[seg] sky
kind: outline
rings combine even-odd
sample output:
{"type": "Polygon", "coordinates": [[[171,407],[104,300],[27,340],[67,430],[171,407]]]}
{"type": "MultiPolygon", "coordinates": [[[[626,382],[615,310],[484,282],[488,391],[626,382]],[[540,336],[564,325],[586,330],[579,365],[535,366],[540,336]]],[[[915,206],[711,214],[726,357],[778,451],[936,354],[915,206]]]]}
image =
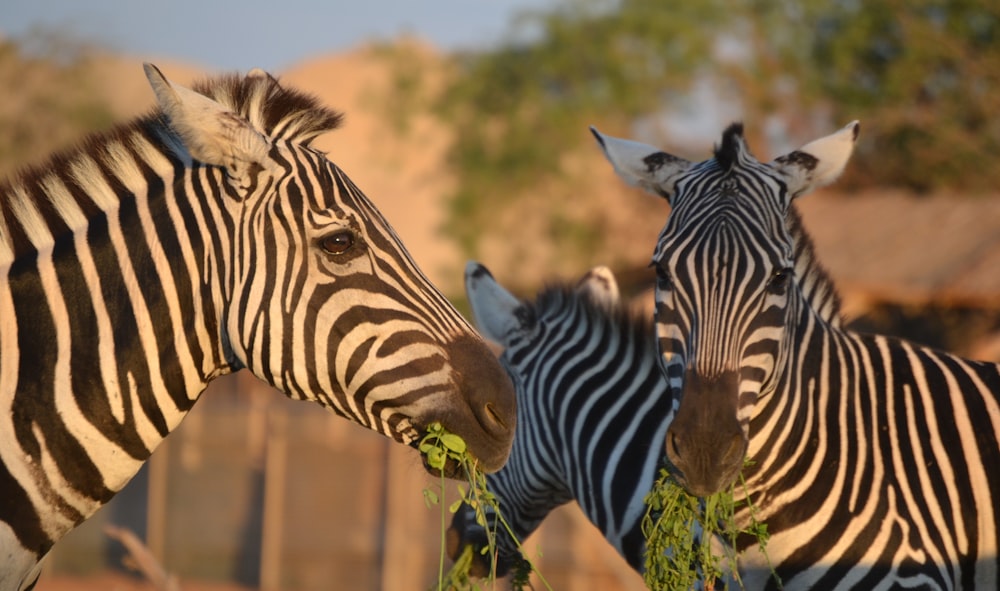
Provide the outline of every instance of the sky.
{"type": "Polygon", "coordinates": [[[402,34],[417,35],[446,50],[486,47],[502,39],[515,15],[524,10],[551,7],[557,0],[311,0],[85,0],[5,0],[0,3],[0,36],[18,37],[36,29],[72,32],[75,37],[124,54],[150,58],[165,57],[216,70],[245,70],[256,67],[278,72],[307,58],[338,52],[372,40],[387,40],[402,34]]]}

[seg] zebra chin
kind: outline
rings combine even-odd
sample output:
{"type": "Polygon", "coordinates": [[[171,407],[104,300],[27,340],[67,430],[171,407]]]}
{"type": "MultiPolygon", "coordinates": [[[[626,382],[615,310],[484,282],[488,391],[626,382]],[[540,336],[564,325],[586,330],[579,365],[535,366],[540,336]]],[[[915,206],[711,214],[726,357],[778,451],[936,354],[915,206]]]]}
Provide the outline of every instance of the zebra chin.
{"type": "MultiPolygon", "coordinates": [[[[507,461],[513,442],[516,424],[516,406],[514,386],[497,358],[482,340],[470,335],[461,335],[445,347],[453,372],[452,378],[459,400],[450,400],[439,408],[430,410],[414,420],[414,425],[422,430],[432,423],[438,422],[449,432],[462,437],[480,469],[489,473],[498,471],[507,461]]],[[[449,462],[443,471],[445,476],[451,478],[465,478],[458,463],[449,462]]],[[[440,475],[439,471],[428,466],[424,457],[424,466],[432,475],[440,475]]],[[[414,442],[412,446],[417,447],[419,442],[414,442]]]]}
{"type": "Polygon", "coordinates": [[[737,417],[739,376],[737,372],[727,372],[707,377],[688,367],[684,375],[680,405],[666,435],[666,455],[675,479],[689,493],[698,497],[706,497],[727,489],[738,477],[743,467],[748,444],[748,439],[737,417]]]}
{"type": "Polygon", "coordinates": [[[739,468],[727,470],[723,473],[718,473],[714,475],[708,475],[700,474],[694,478],[690,479],[684,473],[679,471],[673,465],[671,473],[678,484],[690,495],[701,498],[705,498],[717,493],[728,490],[735,481],[739,474],[742,466],[742,461],[739,468]]]}

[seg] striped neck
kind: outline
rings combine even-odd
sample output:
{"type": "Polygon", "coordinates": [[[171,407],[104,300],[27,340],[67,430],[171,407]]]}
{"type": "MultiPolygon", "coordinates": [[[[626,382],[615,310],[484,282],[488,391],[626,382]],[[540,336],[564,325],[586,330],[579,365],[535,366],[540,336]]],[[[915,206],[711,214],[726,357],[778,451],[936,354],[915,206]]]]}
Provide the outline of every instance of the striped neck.
{"type": "Polygon", "coordinates": [[[190,198],[193,176],[218,175],[214,169],[188,169],[153,120],[148,119],[90,142],[85,150],[57,158],[51,166],[29,171],[1,190],[0,271],[8,279],[0,283],[0,311],[5,319],[0,340],[0,430],[13,434],[26,454],[19,459],[3,456],[7,471],[17,475],[30,506],[49,508],[18,528],[27,546],[42,555],[53,542],[96,511],[130,480],[159,443],[180,423],[210,380],[233,369],[218,322],[221,297],[220,245],[201,239],[226,216],[225,211],[212,204],[213,195],[190,198]],[[51,420],[51,409],[57,409],[60,420],[51,420]]]}

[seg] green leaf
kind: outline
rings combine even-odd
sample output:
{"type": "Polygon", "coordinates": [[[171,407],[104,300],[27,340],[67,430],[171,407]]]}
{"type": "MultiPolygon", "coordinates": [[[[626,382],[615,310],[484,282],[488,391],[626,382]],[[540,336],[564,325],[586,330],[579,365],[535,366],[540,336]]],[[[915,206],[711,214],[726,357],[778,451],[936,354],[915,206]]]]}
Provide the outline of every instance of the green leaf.
{"type": "Polygon", "coordinates": [[[439,470],[443,470],[445,466],[447,458],[443,451],[439,448],[431,448],[427,454],[427,462],[430,467],[435,468],[439,470]]]}
{"type": "Polygon", "coordinates": [[[443,433],[440,437],[440,441],[445,447],[459,454],[465,453],[466,449],[466,444],[460,436],[450,433],[443,433]]]}
{"type": "MultiPolygon", "coordinates": [[[[486,477],[473,458],[469,455],[462,437],[449,433],[438,424],[428,426],[428,432],[419,444],[419,449],[425,453],[426,462],[431,468],[442,469],[450,459],[458,462],[468,480],[468,490],[461,484],[456,484],[460,495],[448,508],[451,513],[457,512],[464,501],[474,508],[476,521],[485,531],[487,542],[480,551],[487,556],[496,553],[498,535],[508,535],[523,555],[524,550],[501,513],[496,496],[489,491],[486,477]],[[485,510],[491,510],[497,520],[487,523],[485,510]],[[504,531],[500,533],[501,526],[504,531]]],[[[468,559],[459,558],[445,576],[444,569],[445,528],[444,509],[442,504],[442,554],[440,558],[438,581],[435,590],[468,591],[482,587],[472,581],[469,574],[472,549],[470,545],[462,556],[468,555],[468,559]]],[[[441,504],[446,497],[445,481],[443,474],[439,493],[424,488],[425,503],[428,507],[441,504]]],[[[538,572],[538,578],[545,588],[551,591],[551,587],[538,572]]],[[[490,575],[491,589],[496,587],[495,576],[490,575]]],[[[525,572],[534,571],[528,563],[525,572]]]]}

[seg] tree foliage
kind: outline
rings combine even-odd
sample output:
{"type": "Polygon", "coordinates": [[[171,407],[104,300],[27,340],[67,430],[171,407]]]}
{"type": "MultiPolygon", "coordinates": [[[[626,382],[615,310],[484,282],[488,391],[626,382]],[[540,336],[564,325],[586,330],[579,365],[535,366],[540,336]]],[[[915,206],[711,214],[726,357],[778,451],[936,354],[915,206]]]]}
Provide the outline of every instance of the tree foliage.
{"type": "Polygon", "coordinates": [[[55,150],[66,146],[88,132],[109,126],[113,119],[112,110],[88,74],[92,71],[92,52],[87,46],[68,35],[51,32],[37,32],[20,39],[0,39],[0,181],[27,163],[36,162],[55,150]]]}
{"type": "MultiPolygon", "coordinates": [[[[458,56],[453,81],[438,107],[456,134],[450,163],[460,179],[452,203],[450,231],[473,256],[487,234],[524,234],[525,228],[516,221],[529,214],[544,218],[541,238],[555,243],[560,259],[583,264],[621,238],[602,234],[600,214],[583,215],[575,205],[587,197],[587,178],[573,178],[574,169],[566,164],[584,149],[589,157],[598,154],[586,131],[591,123],[616,134],[663,142],[649,134],[664,113],[688,100],[688,92],[699,81],[710,80],[719,93],[738,98],[747,119],[763,119],[791,102],[788,97],[795,87],[787,82],[801,66],[799,53],[810,31],[794,23],[807,17],[794,1],[708,0],[667,5],[655,0],[570,0],[551,10],[523,14],[508,42],[495,50],[458,56]],[[519,207],[524,211],[505,223],[499,213],[519,207]],[[545,192],[545,200],[531,197],[545,192]]],[[[752,135],[762,127],[748,126],[752,135]]],[[[719,121],[720,132],[729,121],[719,121]]]]}
{"type": "Polygon", "coordinates": [[[1000,4],[994,0],[983,2],[967,0],[877,0],[862,2],[839,1],[817,16],[811,60],[817,79],[814,89],[827,100],[837,119],[863,118],[869,131],[853,166],[855,183],[901,186],[920,191],[943,189],[978,192],[1000,187],[1000,116],[1000,4]]]}
{"type": "Polygon", "coordinates": [[[590,157],[598,154],[586,128],[590,123],[625,134],[636,119],[659,110],[691,85],[713,47],[712,23],[727,18],[723,0],[682,3],[668,11],[656,0],[626,0],[622,2],[581,1],[564,3],[553,10],[523,15],[509,42],[494,51],[458,56],[454,80],[438,107],[455,132],[450,164],[457,174],[459,185],[452,202],[450,231],[473,256],[487,234],[519,236],[519,240],[511,241],[512,248],[529,243],[522,256],[528,256],[541,239],[557,246],[557,258],[582,262],[605,246],[598,218],[571,204],[580,192],[565,164],[582,148],[590,157]],[[528,236],[525,215],[541,220],[535,236],[528,236]],[[497,213],[521,207],[521,213],[506,220],[497,213]]]}
{"type": "MultiPolygon", "coordinates": [[[[567,164],[593,149],[585,129],[595,123],[604,131],[657,143],[694,159],[691,146],[672,146],[669,137],[656,136],[666,113],[709,111],[714,107],[692,103],[691,89],[707,83],[713,96],[734,102],[747,126],[751,146],[760,157],[775,156],[767,140],[780,140],[786,150],[856,119],[862,120],[862,140],[840,188],[894,186],[918,191],[949,190],[976,192],[999,186],[1000,128],[1000,3],[965,0],[708,0],[665,4],[654,0],[564,0],[551,9],[527,14],[518,21],[507,42],[493,50],[457,56],[451,84],[438,107],[456,135],[449,162],[459,177],[448,227],[471,255],[490,237],[518,236],[512,247],[523,241],[531,214],[541,219],[541,235],[578,264],[622,238],[603,234],[599,214],[582,215],[577,205],[588,198],[588,175],[567,164]]],[[[718,120],[718,132],[730,123],[718,120]]]]}

